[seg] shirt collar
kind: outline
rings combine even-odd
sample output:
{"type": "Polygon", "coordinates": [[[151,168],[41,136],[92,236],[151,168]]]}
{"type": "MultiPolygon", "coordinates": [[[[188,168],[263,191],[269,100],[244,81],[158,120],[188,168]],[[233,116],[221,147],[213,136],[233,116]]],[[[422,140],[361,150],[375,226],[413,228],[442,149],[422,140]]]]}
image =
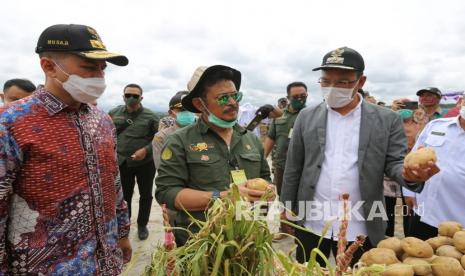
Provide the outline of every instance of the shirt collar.
{"type": "Polygon", "coordinates": [[[290,106],[286,106],[286,107],[283,111],[285,112],[283,113],[290,114],[298,114],[302,109],[294,111],[295,112],[290,112],[289,107],[290,106]]]}
{"type": "MultiPolygon", "coordinates": [[[[64,110],[69,106],[65,103],[59,98],[47,91],[44,86],[40,85],[36,91],[34,93],[37,98],[42,105],[47,109],[48,113],[52,116],[64,110]]],[[[81,110],[89,111],[90,107],[86,104],[81,104],[81,110]]]]}
{"type": "Polygon", "coordinates": [[[460,119],[460,115],[457,116],[453,119],[455,120],[451,120],[448,126],[453,125],[451,124],[456,124],[458,128],[459,127],[461,129],[463,128],[461,127],[459,117],[460,119]]]}

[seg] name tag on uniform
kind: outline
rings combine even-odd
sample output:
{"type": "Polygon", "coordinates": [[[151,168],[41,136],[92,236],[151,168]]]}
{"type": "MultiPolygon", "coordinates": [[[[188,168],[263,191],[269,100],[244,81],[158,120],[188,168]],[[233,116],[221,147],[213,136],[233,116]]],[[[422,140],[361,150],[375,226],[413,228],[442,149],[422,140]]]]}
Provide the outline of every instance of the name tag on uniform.
{"type": "Polygon", "coordinates": [[[431,134],[434,135],[441,136],[445,136],[445,133],[443,132],[432,131],[431,134]]]}
{"type": "Polygon", "coordinates": [[[292,136],[293,132],[293,128],[291,128],[289,132],[288,136],[289,140],[292,136]]]}
{"type": "Polygon", "coordinates": [[[241,184],[245,183],[247,180],[247,178],[244,170],[243,169],[241,170],[231,170],[231,176],[234,184],[238,185],[241,184]]]}

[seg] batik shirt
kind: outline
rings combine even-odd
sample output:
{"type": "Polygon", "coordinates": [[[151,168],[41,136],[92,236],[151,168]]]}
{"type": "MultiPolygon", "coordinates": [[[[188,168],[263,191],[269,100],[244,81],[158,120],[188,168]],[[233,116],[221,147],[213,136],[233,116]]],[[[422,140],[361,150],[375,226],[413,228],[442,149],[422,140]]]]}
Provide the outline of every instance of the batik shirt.
{"type": "Polygon", "coordinates": [[[32,95],[0,109],[0,274],[57,275],[116,275],[121,273],[123,261],[122,252],[118,245],[118,240],[123,237],[127,237],[129,232],[129,222],[126,203],[123,199],[115,150],[115,131],[111,119],[102,111],[92,106],[83,104],[79,110],[74,110],[41,87],[32,95]]]}

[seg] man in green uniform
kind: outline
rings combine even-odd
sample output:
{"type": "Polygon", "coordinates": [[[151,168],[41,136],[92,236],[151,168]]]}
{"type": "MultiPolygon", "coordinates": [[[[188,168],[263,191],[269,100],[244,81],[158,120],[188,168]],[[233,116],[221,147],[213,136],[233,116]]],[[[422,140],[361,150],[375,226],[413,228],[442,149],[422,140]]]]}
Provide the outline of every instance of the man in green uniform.
{"type": "Polygon", "coordinates": [[[302,82],[292,82],[287,87],[287,96],[289,103],[284,110],[283,116],[272,121],[268,134],[264,142],[264,151],[266,158],[275,146],[274,161],[273,159],[275,168],[273,181],[276,186],[278,194],[280,194],[288,147],[291,136],[294,123],[300,111],[305,105],[307,97],[307,86],[302,82]]]}
{"type": "Polygon", "coordinates": [[[156,169],[153,161],[152,148],[152,140],[158,128],[158,117],[150,110],[142,106],[142,88],[136,84],[129,84],[123,89],[125,105],[121,105],[111,110],[109,113],[115,125],[117,134],[117,152],[124,198],[128,205],[129,209],[129,213],[131,216],[131,204],[136,178],[140,195],[139,206],[139,211],[137,220],[138,228],[138,236],[140,240],[145,240],[148,236],[148,232],[147,225],[149,218],[153,196],[152,197],[153,183],[156,169]]]}
{"type": "MultiPolygon", "coordinates": [[[[224,198],[229,191],[231,183],[239,184],[239,192],[253,201],[260,199],[264,192],[247,188],[248,180],[261,177],[269,182],[270,178],[269,166],[264,158],[263,148],[259,140],[255,135],[236,124],[239,105],[242,95],[239,91],[241,80],[241,73],[233,68],[221,65],[210,66],[197,68],[188,84],[189,94],[182,98],[182,106],[189,111],[202,114],[197,123],[183,128],[169,136],[161,154],[160,166],[156,180],[157,185],[155,194],[157,201],[161,204],[166,204],[168,208],[178,211],[175,221],[176,226],[187,228],[190,222],[184,209],[196,218],[204,220],[204,213],[212,199],[224,198]]],[[[185,231],[175,231],[176,243],[181,246],[187,241],[188,236],[185,231]]],[[[192,225],[188,228],[195,233],[199,229],[192,225]]]]}

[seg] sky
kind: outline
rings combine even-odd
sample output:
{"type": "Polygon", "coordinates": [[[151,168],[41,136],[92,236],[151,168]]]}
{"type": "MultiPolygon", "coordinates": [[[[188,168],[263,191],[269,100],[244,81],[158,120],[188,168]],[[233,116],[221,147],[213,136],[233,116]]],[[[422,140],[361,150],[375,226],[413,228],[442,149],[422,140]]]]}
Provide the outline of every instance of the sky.
{"type": "Polygon", "coordinates": [[[309,101],[318,102],[323,99],[317,83],[320,73],[311,70],[320,65],[324,55],[335,48],[347,46],[358,51],[365,59],[367,81],[364,88],[378,99],[389,103],[394,99],[404,97],[416,99],[415,92],[421,88],[435,85],[443,91],[463,91],[465,86],[465,2],[461,0],[353,0],[349,1],[323,0],[318,1],[308,0],[237,0],[233,1],[215,0],[182,1],[178,0],[161,1],[151,0],[106,0],[62,1],[48,0],[34,1],[3,1],[0,23],[0,84],[11,78],[27,78],[37,84],[43,83],[44,77],[34,50],[40,33],[50,25],[71,23],[91,26],[97,30],[108,50],[124,54],[130,59],[127,67],[109,65],[106,71],[107,89],[98,104],[106,110],[123,103],[122,95],[124,86],[129,83],[138,83],[144,90],[143,105],[157,111],[167,111],[169,99],[179,90],[186,90],[189,79],[197,66],[223,64],[242,71],[242,85],[240,90],[244,93],[244,101],[259,106],[265,104],[276,104],[278,98],[285,96],[287,84],[294,81],[303,81],[309,86],[309,101]]]}

